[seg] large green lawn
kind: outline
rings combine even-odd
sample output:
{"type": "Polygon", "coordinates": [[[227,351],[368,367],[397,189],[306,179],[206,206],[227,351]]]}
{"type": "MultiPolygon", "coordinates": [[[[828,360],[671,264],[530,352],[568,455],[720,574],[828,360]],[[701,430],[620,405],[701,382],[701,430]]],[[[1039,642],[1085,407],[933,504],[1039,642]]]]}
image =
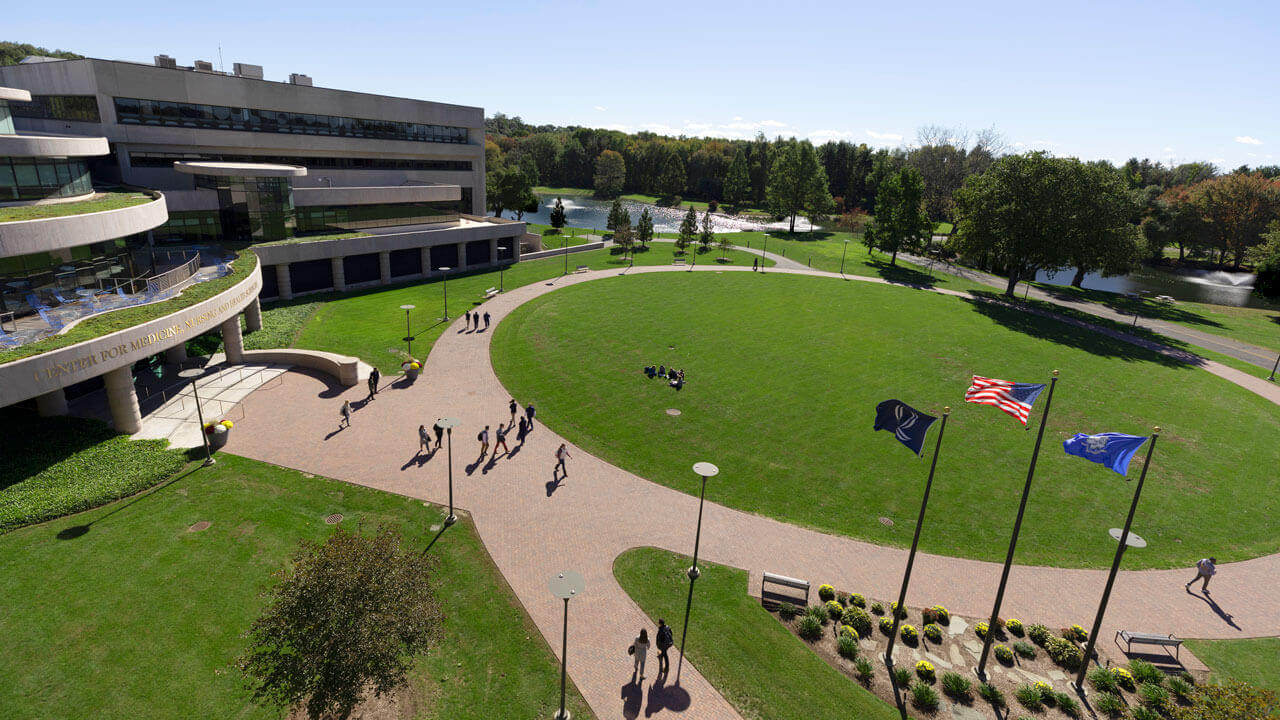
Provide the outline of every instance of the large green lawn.
{"type": "MultiPolygon", "coordinates": [[[[822,718],[890,719],[899,717],[897,711],[822,660],[747,594],[747,572],[711,563],[700,563],[687,641],[687,657],[716,689],[748,720],[811,720],[822,718]]],[[[687,598],[689,557],[651,548],[635,548],[616,558],[613,571],[621,586],[654,622],[661,616],[671,625],[678,646],[669,652],[672,665],[669,678],[675,677],[684,607],[687,598]]],[[[657,659],[649,659],[652,672],[657,659]]]]}
{"type": "Polygon", "coordinates": [[[1215,377],[1129,344],[1013,309],[900,288],[776,274],[697,275],[675,273],[601,280],[561,290],[519,307],[496,331],[492,354],[500,379],[515,396],[536,403],[549,426],[592,453],[657,482],[689,492],[697,491],[690,465],[709,459],[723,471],[708,487],[708,498],[734,507],[883,544],[905,546],[910,540],[928,461],[916,459],[887,433],[873,433],[874,406],[893,397],[936,415],[945,404],[953,407],[921,546],[928,552],[990,560],[1003,557],[1035,437],[1036,411],[1029,431],[996,408],[962,402],[972,374],[1029,382],[1047,382],[1052,368],[1063,371],[1019,546],[1018,562],[1087,567],[1107,566],[1115,549],[1106,529],[1122,523],[1134,486],[1101,466],[1062,453],[1061,441],[1072,434],[1110,431],[1146,434],[1157,424],[1164,428],[1134,527],[1152,544],[1126,557],[1127,568],[1185,566],[1211,549],[1226,562],[1278,551],[1273,519],[1280,495],[1271,469],[1280,464],[1280,414],[1272,403],[1215,377]],[[686,369],[689,384],[679,392],[642,376],[642,366],[659,363],[686,369]],[[663,308],[662,312],[618,312],[618,308],[663,308]]]}
{"type": "Polygon", "coordinates": [[[1276,664],[1280,656],[1280,638],[1255,638],[1238,640],[1186,640],[1192,652],[1211,669],[1211,681],[1222,683],[1233,680],[1243,681],[1280,694],[1280,667],[1276,664]]]}
{"type": "MultiPolygon", "coordinates": [[[[148,493],[88,512],[0,536],[0,633],[5,639],[5,660],[0,666],[0,714],[7,718],[278,718],[280,713],[251,705],[231,662],[243,648],[242,634],[261,607],[260,591],[303,538],[318,540],[333,530],[322,518],[341,512],[345,528],[388,522],[399,526],[411,546],[426,547],[443,512],[410,499],[319,478],[225,454],[214,467],[192,469],[148,493]],[[213,525],[194,533],[188,528],[202,519],[213,525]]],[[[421,718],[549,718],[558,703],[558,667],[552,653],[489,559],[465,516],[429,549],[439,559],[436,584],[446,616],[442,641],[417,663],[412,675],[421,718]]],[[[573,687],[569,688],[574,717],[593,717],[573,687]]]]}
{"type": "MultiPolygon", "coordinates": [[[[398,308],[405,303],[417,305],[409,316],[415,337],[414,355],[425,359],[432,344],[447,326],[439,321],[443,311],[445,283],[434,280],[395,287],[306,297],[308,303],[321,302],[296,336],[295,347],[335,352],[359,357],[388,373],[399,373],[406,349],[401,339],[405,331],[405,313],[398,308]]],[[[487,270],[450,277],[447,282],[450,318],[455,318],[467,311],[477,309],[486,288],[502,285],[509,289],[562,276],[566,264],[565,258],[553,257],[540,260],[516,263],[499,276],[499,270],[487,270]]],[[[579,264],[595,269],[624,268],[628,265],[621,255],[604,249],[569,254],[566,265],[571,273],[579,264]]],[[[647,251],[635,253],[635,265],[670,265],[673,259],[673,245],[657,242],[647,251]]],[[[745,253],[729,253],[730,265],[749,265],[754,257],[745,253]]],[[[698,263],[716,264],[719,252],[699,256],[698,263]]],[[[272,306],[268,306],[263,326],[269,333],[272,328],[272,306]]],[[[253,335],[247,335],[246,346],[253,341],[253,335]]]]}

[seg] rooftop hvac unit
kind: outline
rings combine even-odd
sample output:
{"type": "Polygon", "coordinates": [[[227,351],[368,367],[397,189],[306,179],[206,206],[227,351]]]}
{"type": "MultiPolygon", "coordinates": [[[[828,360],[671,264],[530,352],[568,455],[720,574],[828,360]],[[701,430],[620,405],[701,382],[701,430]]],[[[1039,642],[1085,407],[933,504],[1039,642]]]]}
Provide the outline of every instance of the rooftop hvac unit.
{"type": "Polygon", "coordinates": [[[302,86],[313,86],[313,81],[310,76],[303,74],[292,73],[289,77],[290,84],[302,86]]]}
{"type": "Polygon", "coordinates": [[[172,69],[177,69],[176,59],[164,54],[154,56],[154,62],[157,67],[172,69]]]}
{"type": "Polygon", "coordinates": [[[236,76],[260,80],[264,78],[263,67],[261,66],[244,63],[234,63],[233,69],[236,76]]]}
{"type": "Polygon", "coordinates": [[[212,72],[213,68],[212,63],[208,61],[196,60],[194,63],[194,69],[197,71],[212,72]]]}

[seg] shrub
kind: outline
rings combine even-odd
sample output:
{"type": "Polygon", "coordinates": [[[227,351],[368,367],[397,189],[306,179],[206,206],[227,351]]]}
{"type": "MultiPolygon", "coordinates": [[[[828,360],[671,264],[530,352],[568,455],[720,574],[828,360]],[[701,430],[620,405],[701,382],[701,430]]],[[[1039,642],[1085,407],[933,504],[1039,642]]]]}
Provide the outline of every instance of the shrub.
{"type": "Polygon", "coordinates": [[[866,608],[866,601],[863,595],[858,593],[854,593],[849,596],[849,604],[859,608],[866,608]]]}
{"type": "Polygon", "coordinates": [[[1134,659],[1129,664],[1128,668],[1136,683],[1148,683],[1158,685],[1162,685],[1165,679],[1165,675],[1161,670],[1151,663],[1140,659],[1134,659]]]}
{"type": "Polygon", "coordinates": [[[998,644],[993,649],[996,659],[1007,665],[1012,665],[1014,658],[1014,653],[1009,647],[1003,644],[998,644]]]}
{"type": "Polygon", "coordinates": [[[1060,635],[1064,638],[1076,642],[1083,642],[1087,641],[1087,631],[1081,626],[1077,624],[1061,630],[1060,635]]]}
{"type": "Polygon", "coordinates": [[[911,686],[912,701],[915,706],[921,710],[930,711],[936,710],[939,704],[939,695],[935,689],[929,685],[924,683],[916,683],[911,686]]]}
{"type": "Polygon", "coordinates": [[[872,603],[871,608],[871,612],[876,615],[883,615],[885,611],[883,604],[877,601],[872,603]]]}
{"type": "Polygon", "coordinates": [[[886,617],[882,617],[879,621],[879,627],[882,633],[886,635],[891,635],[894,630],[894,622],[892,618],[886,617]]]}
{"type": "Polygon", "coordinates": [[[839,636],[851,636],[855,640],[861,639],[855,628],[849,625],[841,625],[839,632],[839,636]]]}
{"type": "Polygon", "coordinates": [[[900,619],[906,619],[908,616],[908,612],[905,607],[899,608],[897,601],[890,603],[890,609],[894,615],[895,615],[900,619]]]}
{"type": "Polygon", "coordinates": [[[825,625],[829,617],[826,607],[822,605],[816,605],[806,608],[805,613],[806,617],[810,617],[817,621],[821,625],[825,625]]]}
{"type": "Polygon", "coordinates": [[[1024,628],[1022,622],[1015,618],[1011,618],[1006,622],[1005,627],[1014,635],[1020,637],[1024,636],[1024,628]]]}
{"type": "Polygon", "coordinates": [[[708,202],[708,208],[709,212],[714,213],[718,212],[719,207],[719,203],[713,199],[708,202]]]}
{"type": "Polygon", "coordinates": [[[945,672],[941,677],[941,685],[944,693],[949,696],[958,700],[968,700],[970,696],[972,685],[971,681],[965,677],[955,672],[945,672]]]}
{"type": "Polygon", "coordinates": [[[1042,702],[1052,707],[1056,700],[1055,692],[1049,683],[1042,681],[1036,681],[1033,685],[1036,691],[1040,694],[1042,702]]]}
{"type": "Polygon", "coordinates": [[[830,619],[834,620],[838,620],[842,617],[844,609],[837,600],[828,600],[824,606],[830,619]]]}
{"type": "Polygon", "coordinates": [[[1066,693],[1060,692],[1055,694],[1055,701],[1059,709],[1068,716],[1074,718],[1079,718],[1081,715],[1081,705],[1074,697],[1066,693]]]}
{"type": "Polygon", "coordinates": [[[1194,689],[1193,685],[1180,677],[1171,677],[1168,681],[1168,686],[1175,696],[1185,700],[1190,697],[1194,689]]]}
{"type": "Polygon", "coordinates": [[[987,633],[989,629],[989,624],[985,621],[977,623],[974,628],[974,631],[977,636],[985,639],[987,633]]]}
{"type": "Polygon", "coordinates": [[[789,603],[781,603],[778,608],[778,612],[781,619],[788,621],[792,620],[800,613],[800,609],[796,605],[789,603]]]}
{"type": "Polygon", "coordinates": [[[1095,690],[1102,692],[1115,693],[1118,689],[1118,682],[1116,677],[1112,672],[1105,668],[1098,667],[1092,670],[1088,675],[1089,680],[1095,690]]]}
{"type": "Polygon", "coordinates": [[[931,623],[924,626],[923,632],[925,637],[930,641],[936,643],[940,643],[942,640],[942,631],[940,626],[935,623],[931,623]]]}
{"type": "Polygon", "coordinates": [[[1163,720],[1163,716],[1158,712],[1150,708],[1143,706],[1137,706],[1132,709],[1132,714],[1133,720],[1163,720]]]}
{"type": "Polygon", "coordinates": [[[1067,670],[1076,670],[1083,661],[1083,652],[1080,647],[1065,639],[1050,637],[1046,642],[1045,649],[1053,661],[1067,670]]]}
{"type": "Polygon", "coordinates": [[[921,621],[923,625],[933,624],[937,622],[937,613],[931,608],[924,608],[921,612],[921,621]]]}
{"type": "Polygon", "coordinates": [[[872,624],[870,616],[861,608],[850,606],[843,611],[841,619],[842,624],[850,626],[857,632],[859,637],[869,637],[872,629],[872,624]]]}
{"type": "Polygon", "coordinates": [[[899,687],[905,688],[909,683],[911,679],[911,675],[910,671],[902,667],[898,667],[893,670],[892,675],[895,682],[899,687]]]}
{"type": "Polygon", "coordinates": [[[797,624],[797,632],[801,638],[812,642],[820,638],[822,634],[822,623],[811,614],[807,614],[801,617],[797,624]]]}
{"type": "Polygon", "coordinates": [[[859,657],[855,663],[856,671],[859,677],[864,683],[870,681],[873,676],[874,668],[873,664],[866,658],[859,657]]]}
{"type": "Polygon", "coordinates": [[[1093,703],[1097,710],[1111,717],[1119,717],[1125,712],[1126,706],[1120,696],[1112,692],[1105,691],[1097,694],[1094,699],[1093,703]]]}
{"type": "Polygon", "coordinates": [[[837,642],[837,650],[839,654],[847,659],[855,659],[858,655],[859,650],[857,638],[852,635],[842,633],[837,642]]]}
{"type": "Polygon", "coordinates": [[[1019,703],[1028,709],[1034,712],[1040,710],[1043,706],[1041,694],[1033,685],[1025,684],[1017,687],[1015,691],[1015,696],[1019,703]]]}
{"type": "Polygon", "coordinates": [[[835,598],[835,591],[834,587],[828,584],[823,584],[819,586],[818,591],[819,598],[824,602],[830,601],[835,598]]]}
{"type": "Polygon", "coordinates": [[[1033,645],[1024,641],[1018,641],[1013,644],[1013,649],[1016,654],[1026,659],[1035,659],[1036,653],[1033,645]]]}
{"type": "Polygon", "coordinates": [[[921,679],[931,683],[936,679],[936,672],[934,666],[929,661],[921,660],[915,664],[915,672],[921,679]]]}
{"type": "Polygon", "coordinates": [[[910,645],[915,645],[919,639],[919,634],[916,628],[909,624],[903,624],[900,629],[900,636],[904,642],[910,645]]]}
{"type": "Polygon", "coordinates": [[[1026,628],[1027,636],[1035,643],[1043,647],[1048,639],[1052,636],[1048,628],[1039,624],[1032,624],[1026,628]]]}
{"type": "Polygon", "coordinates": [[[843,606],[848,605],[849,595],[847,592],[841,591],[836,592],[836,600],[843,606]]]}
{"type": "Polygon", "coordinates": [[[950,618],[949,611],[944,606],[936,605],[932,609],[936,614],[938,623],[945,625],[949,624],[950,618]]]}
{"type": "Polygon", "coordinates": [[[1118,685],[1126,690],[1133,691],[1135,688],[1135,681],[1133,676],[1128,669],[1120,667],[1114,667],[1109,670],[1118,685]]]}
{"type": "Polygon", "coordinates": [[[996,707],[1004,707],[1006,703],[1005,697],[1002,691],[989,683],[984,682],[979,684],[978,689],[979,695],[985,700],[996,707]]]}
{"type": "Polygon", "coordinates": [[[1239,718],[1246,718],[1250,720],[1273,717],[1279,700],[1274,692],[1252,686],[1243,682],[1232,682],[1224,685],[1218,684],[1199,686],[1194,694],[1194,704],[1188,707],[1178,707],[1172,710],[1175,720],[1204,720],[1208,718],[1215,720],[1235,720],[1239,718]]]}
{"type": "Polygon", "coordinates": [[[1169,703],[1170,699],[1169,693],[1163,686],[1153,683],[1143,683],[1138,690],[1141,703],[1155,709],[1162,709],[1169,703]]]}

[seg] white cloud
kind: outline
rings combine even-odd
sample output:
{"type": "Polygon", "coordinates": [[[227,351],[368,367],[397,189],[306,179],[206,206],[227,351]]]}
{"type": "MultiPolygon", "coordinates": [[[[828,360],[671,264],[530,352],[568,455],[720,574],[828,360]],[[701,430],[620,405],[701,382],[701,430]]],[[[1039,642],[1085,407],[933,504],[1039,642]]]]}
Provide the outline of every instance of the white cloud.
{"type": "Polygon", "coordinates": [[[607,110],[607,108],[602,106],[596,105],[592,107],[597,111],[602,111],[602,112],[607,110]]]}
{"type": "Polygon", "coordinates": [[[1260,140],[1250,136],[1245,135],[1245,136],[1235,136],[1235,142],[1250,145],[1260,145],[1264,143],[1260,140]]]}
{"type": "Polygon", "coordinates": [[[788,126],[785,123],[774,120],[764,120],[758,124],[764,127],[774,127],[779,128],[788,126]]]}
{"type": "Polygon", "coordinates": [[[851,131],[845,131],[825,129],[809,131],[807,138],[811,141],[819,144],[836,140],[846,140],[851,138],[855,134],[851,131]]]}
{"type": "Polygon", "coordinates": [[[883,133],[868,129],[864,131],[869,137],[880,140],[899,141],[903,139],[902,134],[888,133],[883,133]]]}

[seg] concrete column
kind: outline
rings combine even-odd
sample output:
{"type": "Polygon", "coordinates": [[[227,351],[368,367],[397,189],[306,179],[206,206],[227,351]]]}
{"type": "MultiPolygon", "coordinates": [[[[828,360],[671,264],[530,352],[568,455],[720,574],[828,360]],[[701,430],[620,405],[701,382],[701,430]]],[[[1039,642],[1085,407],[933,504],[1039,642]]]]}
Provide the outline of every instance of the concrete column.
{"type": "Polygon", "coordinates": [[[248,331],[252,332],[260,330],[262,326],[262,322],[260,302],[259,298],[254,298],[252,302],[245,308],[245,324],[248,331]]]}
{"type": "Polygon", "coordinates": [[[331,259],[331,268],[333,279],[333,288],[338,291],[345,291],[347,288],[345,281],[345,273],[343,257],[335,257],[331,259]]]}
{"type": "Polygon", "coordinates": [[[185,342],[165,350],[164,355],[165,362],[171,364],[180,364],[189,358],[186,351],[185,342]]]}
{"type": "Polygon", "coordinates": [[[46,417],[64,415],[68,414],[68,406],[64,390],[60,388],[53,391],[41,395],[36,398],[38,411],[41,417],[46,417]]]}
{"type": "Polygon", "coordinates": [[[280,263],[275,266],[278,290],[278,298],[282,300],[289,300],[293,298],[288,263],[280,263]]]}
{"type": "Polygon", "coordinates": [[[457,245],[457,250],[458,260],[456,268],[460,270],[467,268],[466,249],[466,242],[459,242],[457,245]]]}
{"type": "Polygon", "coordinates": [[[227,363],[243,363],[243,341],[240,324],[239,316],[235,315],[221,324],[221,330],[227,363]]]}
{"type": "Polygon", "coordinates": [[[380,280],[382,285],[390,284],[392,280],[390,260],[390,251],[384,251],[378,253],[380,276],[380,280]]]}
{"type": "Polygon", "coordinates": [[[119,432],[130,434],[138,433],[142,427],[142,419],[130,366],[125,366],[105,373],[103,377],[114,428],[119,432]]]}
{"type": "Polygon", "coordinates": [[[490,257],[489,261],[490,265],[496,265],[499,260],[499,253],[498,246],[503,242],[511,242],[503,237],[498,239],[494,239],[490,241],[490,257]]]}
{"type": "Polygon", "coordinates": [[[424,277],[429,277],[433,271],[430,258],[430,247],[423,247],[420,249],[421,257],[421,261],[422,273],[424,277]]]}

